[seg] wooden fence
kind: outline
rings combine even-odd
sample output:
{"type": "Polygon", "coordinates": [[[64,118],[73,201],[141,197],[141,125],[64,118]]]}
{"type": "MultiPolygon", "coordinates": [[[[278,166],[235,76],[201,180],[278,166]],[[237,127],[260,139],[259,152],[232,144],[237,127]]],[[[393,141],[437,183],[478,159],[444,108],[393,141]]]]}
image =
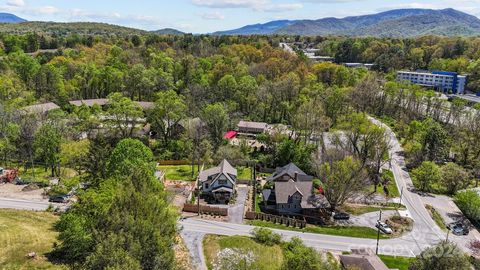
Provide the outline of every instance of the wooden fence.
{"type": "Polygon", "coordinates": [[[245,217],[246,219],[253,220],[259,220],[272,222],[278,224],[282,224],[288,226],[300,228],[305,228],[307,222],[304,220],[275,215],[263,213],[253,212],[246,212],[245,217]]]}
{"type": "Polygon", "coordinates": [[[192,163],[187,160],[162,160],[158,161],[158,164],[162,166],[168,166],[185,165],[192,165],[190,164],[192,163]]]}
{"type": "MultiPolygon", "coordinates": [[[[224,216],[228,216],[228,208],[223,208],[210,206],[202,204],[200,204],[200,213],[210,214],[224,216]]],[[[183,209],[184,212],[198,213],[198,205],[196,204],[184,204],[183,209]]]]}

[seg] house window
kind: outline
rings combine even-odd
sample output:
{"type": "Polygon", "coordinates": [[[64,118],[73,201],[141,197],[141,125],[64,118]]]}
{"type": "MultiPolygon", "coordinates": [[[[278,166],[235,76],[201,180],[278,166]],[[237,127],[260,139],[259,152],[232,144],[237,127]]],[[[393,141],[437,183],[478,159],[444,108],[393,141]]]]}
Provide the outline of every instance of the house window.
{"type": "Polygon", "coordinates": [[[209,188],[209,184],[207,183],[205,183],[205,188],[208,189],[209,188]]]}
{"type": "Polygon", "coordinates": [[[227,184],[227,180],[220,180],[218,181],[220,185],[226,185],[227,184]]]}

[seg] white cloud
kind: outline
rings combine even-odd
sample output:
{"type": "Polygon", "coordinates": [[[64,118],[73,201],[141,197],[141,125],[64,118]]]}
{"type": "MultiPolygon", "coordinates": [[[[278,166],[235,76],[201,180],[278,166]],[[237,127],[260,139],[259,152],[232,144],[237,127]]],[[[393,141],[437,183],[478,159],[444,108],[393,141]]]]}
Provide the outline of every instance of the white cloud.
{"type": "Polygon", "coordinates": [[[33,14],[47,15],[51,15],[59,13],[61,11],[57,8],[52,6],[45,6],[43,7],[33,8],[29,11],[33,14]]]}
{"type": "Polygon", "coordinates": [[[193,5],[215,8],[251,8],[255,9],[257,7],[265,5],[270,3],[270,1],[268,0],[192,0],[193,5]]]}
{"type": "Polygon", "coordinates": [[[301,2],[319,3],[333,3],[331,4],[345,3],[358,2],[367,1],[365,0],[301,0],[301,2]]]}
{"type": "Polygon", "coordinates": [[[25,6],[25,4],[24,0],[8,0],[6,3],[6,5],[14,7],[21,7],[25,6]]]}
{"type": "Polygon", "coordinates": [[[219,12],[208,12],[206,13],[201,13],[200,16],[202,19],[209,20],[221,20],[225,19],[225,16],[219,12]]]}
{"type": "Polygon", "coordinates": [[[245,8],[250,9],[255,11],[272,12],[281,12],[294,10],[303,8],[303,5],[299,3],[278,3],[274,4],[272,0],[192,0],[192,3],[197,6],[213,8],[245,8]]]}

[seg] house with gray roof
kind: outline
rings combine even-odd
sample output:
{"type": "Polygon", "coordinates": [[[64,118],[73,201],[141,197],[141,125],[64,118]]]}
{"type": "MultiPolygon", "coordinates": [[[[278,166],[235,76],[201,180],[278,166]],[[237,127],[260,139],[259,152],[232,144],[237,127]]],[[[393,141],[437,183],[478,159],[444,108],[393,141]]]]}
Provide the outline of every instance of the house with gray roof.
{"type": "Polygon", "coordinates": [[[267,123],[259,122],[243,121],[243,120],[238,123],[237,128],[239,133],[254,134],[260,134],[266,132],[268,125],[267,123]]]}
{"type": "Polygon", "coordinates": [[[352,254],[344,254],[339,256],[340,262],[343,269],[349,269],[370,270],[390,270],[375,253],[371,250],[352,249],[352,254]]]}
{"type": "Polygon", "coordinates": [[[48,112],[53,110],[60,109],[60,106],[52,102],[47,102],[49,103],[45,103],[28,106],[21,109],[21,113],[26,114],[44,114],[48,112]]]}
{"type": "Polygon", "coordinates": [[[218,166],[200,172],[198,177],[199,185],[201,185],[202,195],[210,199],[215,202],[224,204],[229,202],[231,200],[235,193],[236,184],[237,180],[237,171],[227,160],[223,160],[218,166]]]}
{"type": "MultiPolygon", "coordinates": [[[[102,99],[95,99],[77,100],[69,101],[69,103],[73,106],[79,107],[83,105],[87,106],[88,107],[92,107],[95,105],[102,107],[108,104],[109,100],[105,98],[100,98],[102,99]]],[[[134,103],[141,107],[144,110],[148,110],[153,109],[155,105],[154,102],[136,101],[134,103]]]]}
{"type": "Polygon", "coordinates": [[[273,182],[273,189],[266,189],[262,191],[264,203],[269,210],[273,210],[279,214],[300,214],[330,207],[328,202],[322,194],[314,194],[313,189],[313,176],[308,175],[294,164],[291,163],[283,167],[277,168],[275,172],[272,176],[267,178],[267,181],[273,182]]]}

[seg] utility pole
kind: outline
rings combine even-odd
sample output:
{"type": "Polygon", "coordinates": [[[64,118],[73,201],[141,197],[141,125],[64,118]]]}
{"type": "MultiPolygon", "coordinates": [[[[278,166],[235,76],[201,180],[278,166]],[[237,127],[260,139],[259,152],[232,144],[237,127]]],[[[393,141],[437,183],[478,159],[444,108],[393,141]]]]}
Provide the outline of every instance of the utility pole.
{"type": "Polygon", "coordinates": [[[198,177],[197,178],[196,182],[197,184],[196,183],[197,189],[197,202],[198,212],[198,216],[200,216],[200,183],[198,177]]]}
{"type": "Polygon", "coordinates": [[[379,246],[380,230],[380,225],[382,214],[382,210],[380,210],[379,213],[379,219],[377,221],[377,236],[376,251],[376,255],[378,255],[379,246]]]}
{"type": "Polygon", "coordinates": [[[403,190],[404,190],[402,185],[401,191],[399,205],[400,208],[402,204],[403,190]]]}

